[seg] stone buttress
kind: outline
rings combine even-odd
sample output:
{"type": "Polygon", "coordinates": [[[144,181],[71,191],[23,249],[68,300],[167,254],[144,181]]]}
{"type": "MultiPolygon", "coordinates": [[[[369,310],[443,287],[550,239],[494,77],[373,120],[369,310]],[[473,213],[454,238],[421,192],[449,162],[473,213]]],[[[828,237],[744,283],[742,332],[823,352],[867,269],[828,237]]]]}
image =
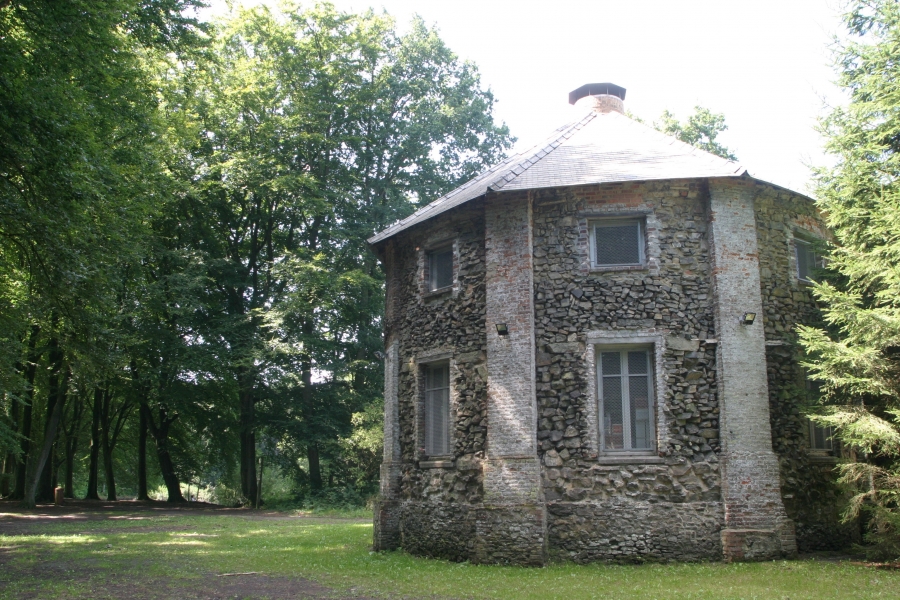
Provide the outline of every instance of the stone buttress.
{"type": "Polygon", "coordinates": [[[754,206],[755,187],[751,182],[739,181],[711,180],[709,185],[710,199],[710,235],[714,290],[716,295],[715,316],[718,341],[717,359],[721,415],[720,422],[722,445],[721,467],[723,500],[725,504],[725,527],[721,533],[725,560],[762,560],[795,555],[796,551],[793,522],[788,519],[781,496],[779,462],[772,448],[769,408],[765,341],[754,206]],[[742,324],[744,313],[754,313],[757,319],[754,324],[742,324]]]}
{"type": "Polygon", "coordinates": [[[484,464],[484,503],[476,515],[475,561],[480,562],[505,562],[530,565],[543,565],[547,560],[546,510],[543,500],[540,463],[537,456],[534,333],[532,230],[531,199],[523,194],[491,197],[485,204],[486,313],[488,387],[487,410],[487,442],[484,464]],[[505,325],[509,333],[499,334],[497,324],[505,325]]]}

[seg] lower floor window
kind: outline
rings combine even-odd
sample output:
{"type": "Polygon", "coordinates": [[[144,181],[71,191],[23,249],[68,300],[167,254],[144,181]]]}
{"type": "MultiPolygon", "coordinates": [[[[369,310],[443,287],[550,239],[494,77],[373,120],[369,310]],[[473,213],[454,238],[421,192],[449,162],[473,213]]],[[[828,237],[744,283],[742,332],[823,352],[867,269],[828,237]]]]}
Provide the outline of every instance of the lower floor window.
{"type": "Polygon", "coordinates": [[[812,450],[827,451],[829,452],[833,450],[833,444],[832,440],[833,432],[833,428],[828,426],[822,426],[810,421],[809,424],[809,431],[810,447],[812,450]]]}
{"type": "Polygon", "coordinates": [[[655,439],[651,350],[646,348],[636,349],[608,350],[598,347],[598,362],[599,411],[601,422],[602,447],[606,450],[649,450],[654,447],[655,439]]]}
{"type": "Polygon", "coordinates": [[[425,401],[424,406],[425,436],[425,450],[427,455],[434,456],[446,455],[450,453],[449,442],[449,424],[450,420],[449,391],[449,363],[429,365],[425,366],[425,401]]]}

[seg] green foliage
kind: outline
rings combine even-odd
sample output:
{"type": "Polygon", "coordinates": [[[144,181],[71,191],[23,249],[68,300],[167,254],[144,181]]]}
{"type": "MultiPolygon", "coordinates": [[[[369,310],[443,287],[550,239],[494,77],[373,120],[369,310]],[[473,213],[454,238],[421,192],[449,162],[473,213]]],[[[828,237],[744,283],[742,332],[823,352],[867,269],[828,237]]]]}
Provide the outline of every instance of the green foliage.
{"type": "MultiPolygon", "coordinates": [[[[55,384],[38,388],[25,374],[37,362],[26,357],[27,333],[35,326],[42,332],[35,359],[45,356],[51,341],[63,349],[53,365],[74,399],[109,378],[110,368],[122,351],[118,328],[120,284],[130,276],[129,267],[140,263],[148,232],[145,225],[165,196],[166,183],[161,171],[155,91],[145,63],[150,56],[190,52],[202,42],[203,27],[184,13],[197,3],[190,0],[114,0],[102,3],[86,1],[12,0],[0,3],[0,349],[0,409],[11,416],[33,403],[37,418],[55,384]]],[[[5,452],[22,424],[0,419],[0,452],[5,452]]],[[[43,429],[36,419],[31,437],[43,429]]]]}
{"type": "Polygon", "coordinates": [[[724,115],[720,113],[713,113],[708,109],[697,105],[692,113],[685,122],[679,122],[673,113],[665,110],[658,120],[653,122],[653,127],[661,132],[675,137],[683,142],[726,159],[736,161],[737,159],[733,152],[716,140],[718,135],[727,129],[724,115]]]}
{"type": "Polygon", "coordinates": [[[829,151],[838,159],[835,167],[818,172],[819,206],[835,236],[829,267],[836,275],[816,285],[813,291],[823,307],[826,328],[799,327],[800,340],[809,356],[806,366],[813,377],[821,381],[834,407],[815,420],[835,426],[836,436],[865,463],[843,465],[843,480],[856,486],[860,493],[852,500],[848,513],[851,517],[866,509],[872,513],[870,539],[878,542],[879,552],[893,552],[893,559],[900,555],[900,531],[897,527],[900,442],[900,267],[900,89],[896,83],[900,77],[900,5],[893,1],[859,0],[851,4],[845,18],[850,40],[840,48],[837,58],[840,83],[850,95],[850,104],[833,110],[821,123],[829,151]]]}
{"type": "Polygon", "coordinates": [[[382,274],[365,238],[498,160],[513,143],[505,126],[493,123],[491,92],[482,89],[476,66],[459,60],[420,18],[402,35],[387,14],[346,14],[329,5],[238,10],[216,25],[199,24],[188,16],[196,0],[113,0],[106,2],[0,1],[0,464],[24,442],[40,444],[53,390],[66,384],[70,406],[88,406],[86,419],[67,408],[61,427],[74,453],[75,486],[84,490],[94,392],[99,390],[111,412],[124,415],[112,463],[129,493],[137,490],[138,414],[150,415],[149,486],[157,487],[161,476],[175,499],[184,482],[220,490],[222,498],[254,500],[256,453],[285,473],[284,501],[320,494],[326,503],[361,504],[376,486],[380,459],[381,349],[382,274]],[[23,439],[22,409],[34,408],[30,440],[23,439]],[[318,487],[335,487],[334,500],[318,487]]]}
{"type": "MultiPolygon", "coordinates": [[[[201,316],[192,321],[206,344],[221,339],[216,355],[240,398],[240,436],[246,446],[257,433],[275,440],[283,467],[298,469],[297,478],[317,488],[319,469],[332,485],[356,485],[373,477],[368,460],[366,476],[359,474],[359,459],[340,457],[353,430],[352,415],[381,400],[381,366],[374,353],[381,348],[382,275],[365,240],[377,230],[410,213],[422,199],[436,197],[497,159],[511,143],[506,128],[493,124],[491,94],[481,90],[475,66],[458,61],[434,32],[417,19],[408,33],[400,36],[389,16],[344,14],[327,4],[304,10],[289,5],[276,14],[265,8],[239,11],[218,25],[211,61],[181,64],[164,72],[165,112],[179,124],[169,132],[174,155],[169,165],[174,179],[186,183],[164,225],[172,251],[190,255],[206,271],[201,316]]],[[[245,456],[241,468],[245,495],[251,493],[253,462],[245,456]]]]}

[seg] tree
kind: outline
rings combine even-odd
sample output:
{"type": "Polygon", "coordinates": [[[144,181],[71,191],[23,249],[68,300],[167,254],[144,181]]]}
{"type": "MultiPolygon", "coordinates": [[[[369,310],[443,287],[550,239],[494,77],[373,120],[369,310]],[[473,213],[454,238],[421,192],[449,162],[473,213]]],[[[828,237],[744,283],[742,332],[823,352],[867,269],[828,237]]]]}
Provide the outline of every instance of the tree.
{"type": "Polygon", "coordinates": [[[736,156],[727,148],[717,141],[717,136],[728,128],[723,114],[719,113],[712,113],[710,110],[697,105],[692,113],[685,122],[680,122],[666,109],[658,120],[653,123],[654,128],[666,134],[671,135],[684,142],[703,150],[729,160],[736,161],[736,156]]]}
{"type": "Polygon", "coordinates": [[[835,167],[818,171],[818,203],[835,237],[828,267],[835,275],[815,285],[814,293],[823,307],[825,328],[800,327],[800,340],[809,357],[806,365],[813,377],[822,382],[830,404],[814,420],[834,428],[836,437],[860,459],[842,466],[843,481],[858,486],[847,515],[854,518],[862,508],[871,512],[870,540],[876,542],[875,552],[894,559],[900,554],[900,517],[897,500],[900,493],[900,289],[900,90],[896,83],[900,78],[900,5],[890,0],[855,0],[844,19],[850,37],[837,54],[838,79],[851,98],[847,106],[834,109],[821,123],[828,149],[837,159],[835,167]]]}
{"type": "MultiPolygon", "coordinates": [[[[32,0],[12,0],[0,3],[0,204],[0,297],[4,342],[11,356],[24,356],[28,330],[35,325],[52,330],[50,341],[75,345],[89,327],[91,310],[115,281],[114,270],[127,251],[139,249],[143,225],[161,187],[156,157],[155,95],[143,66],[147,54],[185,51],[199,42],[200,27],[184,12],[196,3],[192,0],[113,0],[109,2],[32,0]]],[[[52,465],[46,465],[54,443],[70,377],[69,366],[59,369],[67,349],[60,348],[54,360],[43,446],[33,460],[32,477],[50,472],[44,483],[52,482],[52,465]]],[[[4,398],[31,393],[21,377],[5,386],[4,398]]],[[[33,504],[28,490],[37,489],[37,481],[25,481],[25,503],[33,504]]],[[[5,423],[0,423],[0,444],[10,437],[5,423]]],[[[10,374],[9,362],[0,365],[0,378],[10,374]]],[[[28,367],[18,371],[27,378],[28,367]]]]}
{"type": "Polygon", "coordinates": [[[481,88],[476,68],[455,58],[435,33],[416,20],[409,34],[401,36],[386,15],[346,15],[325,4],[305,11],[290,7],[281,15],[264,8],[242,11],[221,25],[215,47],[216,61],[183,66],[170,76],[169,114],[179,114],[186,127],[174,142],[178,147],[170,166],[176,179],[193,184],[183,192],[167,226],[174,250],[193,253],[206,268],[209,281],[200,329],[205,340],[221,340],[222,362],[229,368],[238,393],[241,490],[246,499],[256,499],[256,436],[262,424],[257,407],[265,402],[267,418],[281,423],[287,414],[310,425],[299,429],[312,481],[320,486],[322,444],[345,433],[359,398],[377,398],[380,378],[374,356],[381,343],[377,324],[381,308],[380,274],[364,240],[377,229],[411,212],[422,199],[436,197],[497,159],[511,143],[505,127],[495,125],[490,115],[494,98],[481,88]],[[272,409],[287,410],[290,406],[306,408],[273,416],[272,409]]]}

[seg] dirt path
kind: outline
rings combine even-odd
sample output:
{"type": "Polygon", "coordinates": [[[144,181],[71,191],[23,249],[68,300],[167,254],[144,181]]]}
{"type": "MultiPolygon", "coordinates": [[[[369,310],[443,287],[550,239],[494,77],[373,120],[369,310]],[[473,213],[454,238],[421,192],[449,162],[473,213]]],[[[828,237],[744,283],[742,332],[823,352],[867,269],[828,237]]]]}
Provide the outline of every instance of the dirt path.
{"type": "Polygon", "coordinates": [[[159,516],[179,516],[196,515],[235,516],[251,520],[272,521],[301,519],[319,522],[346,522],[350,520],[367,523],[368,519],[348,519],[287,514],[283,512],[222,507],[217,505],[200,502],[190,502],[175,504],[153,501],[101,501],[67,500],[63,506],[56,506],[52,504],[40,504],[34,509],[24,509],[18,501],[0,500],[0,535],[26,535],[38,533],[43,525],[64,522],[91,522],[108,520],[123,521],[136,521],[147,520],[159,516]]]}

